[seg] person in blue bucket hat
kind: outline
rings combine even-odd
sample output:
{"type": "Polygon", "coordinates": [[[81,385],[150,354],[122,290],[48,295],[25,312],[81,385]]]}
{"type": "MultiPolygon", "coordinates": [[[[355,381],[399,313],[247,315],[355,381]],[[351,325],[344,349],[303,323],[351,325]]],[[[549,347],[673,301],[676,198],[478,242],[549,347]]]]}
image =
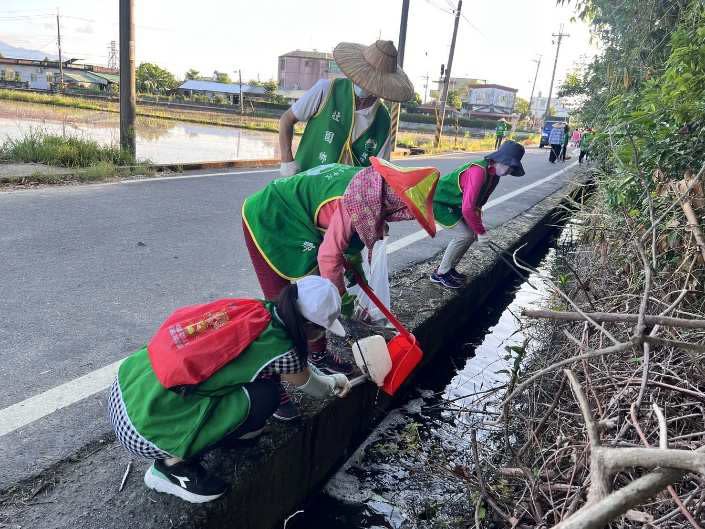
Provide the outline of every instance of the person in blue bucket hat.
{"type": "Polygon", "coordinates": [[[499,149],[481,159],[468,162],[440,178],[434,198],[434,213],[436,222],[452,233],[453,237],[446,249],[438,269],[430,275],[430,280],[449,289],[461,288],[465,280],[465,275],[458,272],[456,267],[471,245],[476,241],[486,245],[490,239],[482,220],[482,208],[498,184],[500,177],[510,174],[517,177],[524,176],[525,171],[521,162],[525,152],[524,147],[519,143],[509,140],[502,144],[499,149]]]}

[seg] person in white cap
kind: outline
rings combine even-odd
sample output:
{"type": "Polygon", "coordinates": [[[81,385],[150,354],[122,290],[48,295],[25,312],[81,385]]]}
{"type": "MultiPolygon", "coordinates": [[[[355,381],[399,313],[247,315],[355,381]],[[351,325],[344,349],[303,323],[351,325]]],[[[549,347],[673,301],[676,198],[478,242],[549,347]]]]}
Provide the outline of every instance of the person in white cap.
{"type": "MultiPolygon", "coordinates": [[[[216,333],[226,318],[212,318],[212,312],[205,313],[205,324],[180,336],[168,319],[166,337],[175,336],[180,340],[179,357],[188,353],[189,340],[200,346],[189,365],[191,372],[210,373],[215,364],[219,368],[194,386],[165,387],[162,374],[173,364],[168,360],[160,360],[151,348],[154,341],[130,356],[121,365],[109,397],[109,416],[118,441],[134,456],[155,460],[144,476],[146,487],[194,503],[213,502],[227,491],[227,483],[206,471],[200,461],[202,455],[216,447],[235,448],[243,441],[258,436],[279,404],[279,380],[283,379],[314,398],[343,397],[351,390],[348,378],[342,374],[325,375],[308,362],[308,342],[330,331],[344,337],[345,331],[340,322],[341,299],[338,290],[331,281],[318,276],[308,276],[286,287],[276,302],[253,300],[218,300],[229,303],[237,317],[229,316],[231,337],[251,337],[238,355],[221,367],[215,350],[211,357],[201,344],[208,343],[208,333],[216,333]],[[238,306],[247,308],[237,312],[238,306]]],[[[176,317],[189,307],[173,313],[176,317]]]]}
{"type": "Polygon", "coordinates": [[[321,79],[281,116],[279,137],[281,157],[280,175],[287,177],[320,165],[339,163],[356,166],[368,166],[371,155],[389,160],[391,152],[390,136],[391,128],[391,116],[379,98],[395,102],[402,102],[412,99],[414,95],[413,85],[397,63],[397,50],[391,41],[378,40],[370,46],[344,42],[337,45],[333,53],[335,62],[346,77],[332,80],[321,79]],[[294,158],[292,147],[294,124],[303,121],[308,122],[294,158]]]}

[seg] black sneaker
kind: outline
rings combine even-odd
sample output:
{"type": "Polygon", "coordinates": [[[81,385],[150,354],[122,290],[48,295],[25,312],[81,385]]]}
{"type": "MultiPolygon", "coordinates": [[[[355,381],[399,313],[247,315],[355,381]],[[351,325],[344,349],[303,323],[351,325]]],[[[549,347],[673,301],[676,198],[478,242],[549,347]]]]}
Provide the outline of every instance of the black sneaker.
{"type": "Polygon", "coordinates": [[[467,279],[467,275],[459,272],[454,268],[451,268],[448,273],[452,278],[461,283],[465,283],[466,279],[467,279]]]}
{"type": "Polygon", "coordinates": [[[321,371],[327,374],[333,374],[340,373],[347,376],[352,374],[354,370],[354,365],[349,361],[336,352],[329,352],[325,351],[321,353],[311,353],[309,357],[310,362],[321,371]]]}
{"type": "Polygon", "coordinates": [[[144,477],[144,482],[147,487],[156,491],[176,496],[190,503],[203,503],[215,500],[222,496],[228,489],[228,484],[216,477],[209,475],[200,463],[183,461],[170,466],[165,465],[164,460],[156,460],[147,470],[144,477]]]}
{"type": "Polygon", "coordinates": [[[433,272],[430,277],[431,282],[435,283],[440,284],[445,287],[451,289],[458,289],[462,287],[461,283],[450,275],[450,272],[444,274],[440,274],[437,272],[433,272]]]}
{"type": "Polygon", "coordinates": [[[298,408],[293,401],[289,400],[289,401],[285,403],[280,405],[274,413],[273,416],[277,420],[286,422],[288,421],[292,421],[301,417],[301,414],[298,408]]]}

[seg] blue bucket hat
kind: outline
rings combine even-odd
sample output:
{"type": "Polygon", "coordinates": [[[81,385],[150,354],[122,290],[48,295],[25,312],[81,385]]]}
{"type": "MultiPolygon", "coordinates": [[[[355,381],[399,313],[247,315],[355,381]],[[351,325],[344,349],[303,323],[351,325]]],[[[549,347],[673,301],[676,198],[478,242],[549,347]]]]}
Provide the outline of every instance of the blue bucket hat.
{"type": "Polygon", "coordinates": [[[525,153],[524,147],[520,144],[512,140],[508,140],[502,144],[498,150],[486,156],[485,155],[485,160],[501,163],[510,167],[510,175],[517,177],[524,176],[525,172],[523,167],[521,161],[525,153]]]}

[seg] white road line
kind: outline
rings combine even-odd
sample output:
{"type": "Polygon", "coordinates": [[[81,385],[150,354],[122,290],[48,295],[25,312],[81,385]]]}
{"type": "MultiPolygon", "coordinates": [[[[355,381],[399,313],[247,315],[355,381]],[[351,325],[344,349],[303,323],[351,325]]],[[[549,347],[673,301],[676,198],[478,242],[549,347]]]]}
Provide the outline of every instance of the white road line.
{"type": "MultiPolygon", "coordinates": [[[[578,162],[574,162],[559,171],[525,186],[487,202],[483,208],[483,212],[532,189],[556,178],[575,166],[578,162]]],[[[391,254],[404,248],[429,236],[425,230],[420,230],[411,234],[401,238],[388,244],[387,249],[387,254],[391,254]]],[[[441,231],[443,227],[437,224],[437,231],[441,231]]]]}
{"type": "Polygon", "coordinates": [[[0,410],[0,437],[53,413],[61,409],[101,391],[109,387],[116,375],[119,367],[123,360],[121,360],[53,388],[43,393],[39,394],[0,410]]]}
{"type": "MultiPolygon", "coordinates": [[[[0,410],[0,436],[10,433],[35,421],[108,388],[116,376],[119,366],[123,359],[22,401],[0,410]]],[[[496,206],[512,198],[554,179],[575,166],[577,161],[561,170],[537,181],[488,202],[485,206],[485,210],[496,206]]],[[[422,230],[411,234],[389,244],[387,253],[390,254],[421,240],[428,236],[426,232],[422,230]]],[[[222,173],[213,173],[219,175],[222,173]]]]}
{"type": "Polygon", "coordinates": [[[137,178],[118,181],[117,184],[125,184],[148,183],[158,181],[180,180],[216,176],[229,176],[245,174],[260,173],[278,172],[280,168],[276,167],[271,169],[264,169],[248,170],[233,172],[204,173],[172,176],[154,177],[137,178]]]}

